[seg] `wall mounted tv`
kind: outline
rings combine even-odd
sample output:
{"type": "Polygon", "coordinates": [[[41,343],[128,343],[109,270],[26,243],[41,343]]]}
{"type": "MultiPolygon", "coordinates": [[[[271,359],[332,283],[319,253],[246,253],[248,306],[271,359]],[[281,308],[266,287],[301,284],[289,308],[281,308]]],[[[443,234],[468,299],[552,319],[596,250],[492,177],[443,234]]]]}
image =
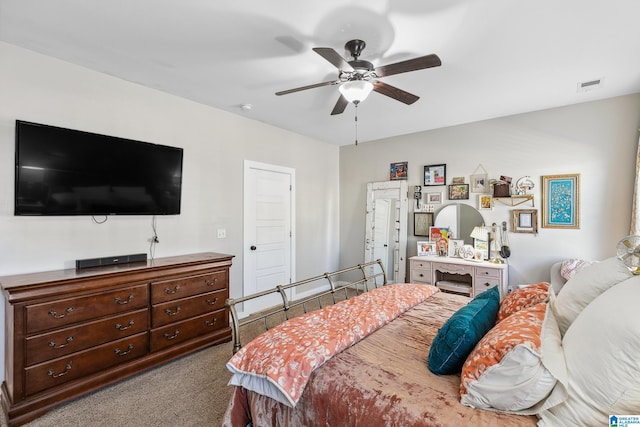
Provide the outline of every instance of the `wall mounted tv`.
{"type": "Polygon", "coordinates": [[[183,149],[167,146],[17,120],[15,138],[16,145],[15,170],[15,215],[37,215],[52,216],[75,215],[174,215],[180,213],[183,149]]]}

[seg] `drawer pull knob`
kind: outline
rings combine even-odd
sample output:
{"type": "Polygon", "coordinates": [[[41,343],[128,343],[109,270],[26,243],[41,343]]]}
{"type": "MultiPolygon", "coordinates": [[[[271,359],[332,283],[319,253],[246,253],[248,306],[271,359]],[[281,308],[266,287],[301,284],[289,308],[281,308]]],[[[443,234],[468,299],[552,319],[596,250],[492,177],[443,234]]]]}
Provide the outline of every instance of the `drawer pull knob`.
{"type": "Polygon", "coordinates": [[[165,294],[175,294],[179,291],[180,287],[180,285],[176,285],[173,290],[169,288],[168,287],[164,289],[165,294]]]}
{"type": "Polygon", "coordinates": [[[207,297],[206,302],[209,305],[215,305],[218,301],[219,300],[218,297],[216,297],[212,300],[208,299],[207,297]]]}
{"type": "Polygon", "coordinates": [[[217,318],[213,318],[213,320],[209,321],[211,320],[207,320],[209,319],[205,320],[205,325],[210,326],[214,326],[216,324],[217,320],[217,318]]]}
{"type": "Polygon", "coordinates": [[[63,348],[70,344],[73,340],[73,336],[68,336],[66,339],[64,344],[56,345],[57,344],[53,341],[49,341],[49,346],[55,349],[63,348]]]}
{"type": "Polygon", "coordinates": [[[116,355],[121,356],[125,356],[129,354],[133,349],[133,344],[129,344],[126,351],[123,351],[118,348],[115,349],[114,352],[116,355]]]}
{"type": "Polygon", "coordinates": [[[134,320],[130,320],[127,326],[124,326],[119,323],[116,323],[115,328],[121,331],[124,331],[131,328],[134,324],[134,320]]]}
{"type": "Polygon", "coordinates": [[[115,302],[118,304],[123,305],[127,304],[133,300],[134,296],[133,294],[130,294],[126,300],[121,300],[121,298],[119,297],[115,297],[115,302]]]}
{"type": "Polygon", "coordinates": [[[65,313],[58,315],[56,311],[54,310],[49,311],[48,314],[52,317],[58,319],[60,319],[70,315],[74,308],[73,307],[72,305],[65,310],[65,313]]]}
{"type": "Polygon", "coordinates": [[[61,372],[56,374],[53,370],[49,370],[47,373],[47,375],[52,377],[53,378],[58,378],[68,374],[72,367],[72,362],[69,362],[65,367],[64,371],[61,372]]]}
{"type": "Polygon", "coordinates": [[[167,340],[171,340],[176,338],[179,334],[179,330],[177,329],[176,328],[173,335],[169,335],[168,331],[167,333],[166,331],[163,335],[167,340]]]}
{"type": "Polygon", "coordinates": [[[420,277],[424,277],[424,274],[420,273],[419,276],[420,277]]]}
{"type": "Polygon", "coordinates": [[[165,309],[165,313],[170,316],[174,316],[178,314],[181,310],[181,308],[179,305],[174,312],[170,309],[169,308],[165,309]]]}
{"type": "Polygon", "coordinates": [[[206,285],[211,286],[217,284],[218,278],[214,278],[213,280],[207,279],[205,279],[205,281],[206,285]]]}

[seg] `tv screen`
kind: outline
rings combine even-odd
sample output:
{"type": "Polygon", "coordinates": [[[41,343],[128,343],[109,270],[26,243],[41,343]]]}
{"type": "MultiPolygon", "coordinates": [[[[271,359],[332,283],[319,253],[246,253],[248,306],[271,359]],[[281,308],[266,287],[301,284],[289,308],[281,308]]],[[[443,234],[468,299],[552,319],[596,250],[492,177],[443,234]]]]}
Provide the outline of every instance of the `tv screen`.
{"type": "Polygon", "coordinates": [[[17,120],[16,125],[15,215],[172,215],[180,213],[183,149],[127,139],[17,120]]]}

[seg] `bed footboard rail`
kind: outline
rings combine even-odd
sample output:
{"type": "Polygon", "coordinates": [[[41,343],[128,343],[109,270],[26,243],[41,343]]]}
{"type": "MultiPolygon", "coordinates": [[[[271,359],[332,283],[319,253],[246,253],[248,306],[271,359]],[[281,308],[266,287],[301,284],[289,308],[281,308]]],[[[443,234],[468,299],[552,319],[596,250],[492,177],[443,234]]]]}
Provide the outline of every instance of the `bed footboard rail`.
{"type": "Polygon", "coordinates": [[[357,265],[284,285],[279,285],[274,288],[257,293],[238,298],[230,298],[226,300],[226,305],[229,309],[232,323],[233,339],[233,354],[241,348],[240,329],[244,326],[258,322],[264,322],[264,330],[270,329],[269,319],[273,319],[275,315],[281,314],[286,321],[289,317],[293,308],[302,308],[298,312],[306,313],[310,302],[314,302],[314,309],[326,305],[334,304],[340,300],[347,299],[352,295],[363,293],[387,284],[386,274],[381,259],[357,265]],[[278,294],[283,303],[268,308],[240,319],[236,306],[242,303],[267,296],[273,294],[278,294]],[[295,300],[290,300],[287,291],[315,282],[322,283],[328,281],[329,288],[324,287],[317,293],[295,300]],[[356,277],[349,280],[340,280],[344,277],[352,277],[356,277]],[[344,298],[339,298],[344,294],[344,298]]]}

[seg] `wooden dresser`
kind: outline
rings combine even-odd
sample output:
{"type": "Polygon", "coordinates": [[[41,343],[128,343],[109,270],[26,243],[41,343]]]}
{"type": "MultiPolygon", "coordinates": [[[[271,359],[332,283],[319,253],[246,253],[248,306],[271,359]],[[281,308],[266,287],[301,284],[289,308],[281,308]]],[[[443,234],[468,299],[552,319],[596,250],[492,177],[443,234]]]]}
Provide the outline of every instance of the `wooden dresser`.
{"type": "Polygon", "coordinates": [[[59,404],[136,374],[142,371],[214,344],[230,341],[231,331],[225,301],[228,297],[229,271],[234,256],[214,253],[197,254],[162,258],[136,263],[76,270],[65,270],[1,277],[0,283],[5,299],[5,380],[2,386],[1,402],[10,426],[25,424],[59,404]]]}

